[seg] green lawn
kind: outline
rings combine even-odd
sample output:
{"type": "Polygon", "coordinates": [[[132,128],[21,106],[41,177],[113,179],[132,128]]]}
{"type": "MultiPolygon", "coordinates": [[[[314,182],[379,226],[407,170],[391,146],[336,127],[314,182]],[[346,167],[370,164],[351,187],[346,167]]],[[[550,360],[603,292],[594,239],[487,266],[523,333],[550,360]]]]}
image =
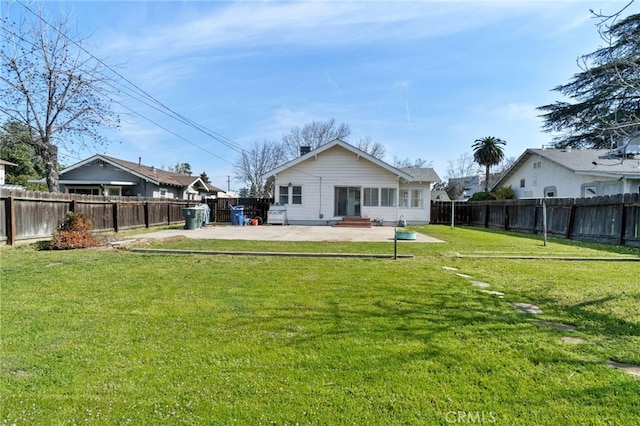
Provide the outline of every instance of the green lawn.
{"type": "MultiPolygon", "coordinates": [[[[446,242],[438,244],[400,243],[397,252],[416,256],[403,260],[136,254],[121,250],[36,251],[35,246],[1,247],[0,332],[0,424],[243,424],[444,424],[467,421],[500,424],[636,424],[640,415],[640,379],[605,365],[607,359],[640,366],[640,262],[535,260],[459,257],[455,254],[535,254],[541,256],[618,257],[640,256],[639,250],[555,241],[543,246],[540,238],[441,226],[415,228],[446,242]],[[534,316],[515,311],[510,301],[537,304],[545,313],[534,316]],[[572,333],[533,324],[532,318],[576,325],[572,333]],[[492,284],[490,289],[506,293],[502,300],[471,285],[472,279],[492,284]],[[562,342],[562,336],[580,337],[590,343],[574,345],[562,342]]],[[[213,250],[393,253],[393,243],[289,243],[179,240],[154,244],[150,247],[213,250]]]]}

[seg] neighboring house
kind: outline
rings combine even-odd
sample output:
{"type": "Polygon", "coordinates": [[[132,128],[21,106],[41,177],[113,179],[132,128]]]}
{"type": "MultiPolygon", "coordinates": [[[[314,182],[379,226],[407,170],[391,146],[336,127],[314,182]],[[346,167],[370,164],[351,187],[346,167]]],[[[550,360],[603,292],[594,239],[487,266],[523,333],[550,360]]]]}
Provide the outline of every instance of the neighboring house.
{"type": "Polygon", "coordinates": [[[432,190],[431,193],[431,200],[438,201],[451,201],[449,196],[445,190],[432,190]]]}
{"type": "Polygon", "coordinates": [[[60,173],[60,191],[64,193],[116,196],[132,196],[156,198],[168,198],[198,200],[207,197],[216,196],[218,192],[225,192],[220,189],[204,183],[199,176],[192,176],[165,171],[139,163],[126,161],[104,155],[95,155],[64,169],[60,173]]]}
{"type": "Polygon", "coordinates": [[[441,180],[432,168],[409,168],[399,169],[352,146],[341,140],[337,139],[284,164],[264,175],[265,179],[274,178],[275,200],[278,207],[286,209],[286,220],[288,224],[327,225],[334,224],[346,217],[366,217],[374,221],[388,225],[397,224],[400,219],[404,219],[408,224],[427,224],[430,219],[430,189],[432,184],[441,180]]]}
{"type": "Polygon", "coordinates": [[[17,166],[17,164],[4,160],[0,160],[0,185],[5,185],[5,166],[17,166]]]}
{"type": "MultiPolygon", "coordinates": [[[[476,192],[485,192],[485,183],[486,173],[478,173],[480,174],[463,177],[453,178],[449,178],[449,184],[458,184],[463,191],[457,200],[465,201],[471,198],[476,192]]],[[[501,175],[497,173],[490,173],[490,185],[498,180],[501,175]]]]}
{"type": "Polygon", "coordinates": [[[640,155],[618,150],[568,149],[527,149],[495,185],[494,188],[504,186],[513,188],[517,198],[538,198],[547,197],[580,198],[640,192],[640,155]]]}

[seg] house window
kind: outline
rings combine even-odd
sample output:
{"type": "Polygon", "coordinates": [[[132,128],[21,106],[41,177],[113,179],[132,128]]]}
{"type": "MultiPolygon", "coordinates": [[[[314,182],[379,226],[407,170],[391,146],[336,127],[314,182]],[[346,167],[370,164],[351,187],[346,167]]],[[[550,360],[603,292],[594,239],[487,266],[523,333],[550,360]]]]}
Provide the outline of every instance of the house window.
{"type": "Polygon", "coordinates": [[[107,196],[121,196],[121,187],[107,187],[105,192],[107,196]]]}
{"type": "Polygon", "coordinates": [[[288,204],[288,186],[280,186],[279,189],[279,204],[283,205],[288,204]]]}
{"type": "Polygon", "coordinates": [[[379,188],[365,188],[363,189],[364,193],[364,198],[363,205],[366,206],[378,206],[379,204],[379,188]]]}
{"type": "Polygon", "coordinates": [[[525,179],[523,178],[524,179],[520,179],[520,187],[523,188],[525,187],[525,179]]]}
{"type": "Polygon", "coordinates": [[[291,204],[296,204],[301,205],[302,203],[302,187],[300,186],[293,186],[292,189],[292,200],[291,204]]]}
{"type": "Polygon", "coordinates": [[[160,199],[161,198],[166,198],[168,193],[167,188],[159,188],[160,199]]]}
{"type": "Polygon", "coordinates": [[[102,195],[101,192],[101,188],[97,186],[96,187],[92,187],[86,186],[88,187],[67,187],[67,192],[70,194],[94,195],[102,195]]]}
{"type": "Polygon", "coordinates": [[[409,206],[409,191],[407,190],[403,190],[401,191],[400,202],[400,207],[404,208],[408,208],[409,206]]]}
{"type": "Polygon", "coordinates": [[[411,207],[414,208],[423,208],[423,191],[419,189],[413,189],[411,192],[411,207]]]}
{"type": "Polygon", "coordinates": [[[548,198],[551,198],[556,197],[557,191],[556,187],[554,186],[544,187],[544,196],[548,198]]]}
{"type": "Polygon", "coordinates": [[[585,187],[584,192],[584,196],[585,198],[589,198],[593,197],[597,195],[597,188],[594,186],[590,186],[592,187],[585,187]]]}
{"type": "Polygon", "coordinates": [[[396,206],[396,188],[381,188],[380,195],[380,205],[382,206],[391,207],[396,206]]]}

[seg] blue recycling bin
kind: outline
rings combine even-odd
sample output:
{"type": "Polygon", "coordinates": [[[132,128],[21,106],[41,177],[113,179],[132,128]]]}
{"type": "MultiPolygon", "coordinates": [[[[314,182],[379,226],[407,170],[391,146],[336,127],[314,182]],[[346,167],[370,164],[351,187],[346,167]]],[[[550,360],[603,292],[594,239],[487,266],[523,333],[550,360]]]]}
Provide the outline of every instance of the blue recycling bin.
{"type": "Polygon", "coordinates": [[[238,206],[232,206],[231,209],[231,224],[234,225],[244,225],[244,208],[243,204],[238,206]]]}

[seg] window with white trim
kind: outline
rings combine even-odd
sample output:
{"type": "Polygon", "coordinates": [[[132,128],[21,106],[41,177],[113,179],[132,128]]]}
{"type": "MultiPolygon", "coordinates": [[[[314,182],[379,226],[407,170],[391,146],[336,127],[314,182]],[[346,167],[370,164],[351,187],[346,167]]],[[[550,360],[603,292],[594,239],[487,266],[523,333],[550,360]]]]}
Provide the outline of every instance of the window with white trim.
{"type": "Polygon", "coordinates": [[[283,205],[288,204],[288,198],[289,190],[288,192],[289,187],[287,186],[280,186],[279,189],[279,198],[278,200],[279,204],[283,205]]]}
{"type": "Polygon", "coordinates": [[[412,189],[411,192],[411,207],[414,208],[423,208],[424,206],[423,195],[423,191],[420,189],[412,189]]]}
{"type": "Polygon", "coordinates": [[[379,188],[365,188],[367,187],[363,188],[364,197],[363,204],[365,206],[370,206],[377,207],[379,204],[379,188]]]}
{"type": "Polygon", "coordinates": [[[71,194],[94,195],[102,195],[100,186],[93,186],[75,187],[71,187],[67,186],[66,189],[67,193],[71,194]]]}
{"type": "Polygon", "coordinates": [[[380,206],[391,207],[396,206],[396,188],[380,188],[380,206]]]}
{"type": "Polygon", "coordinates": [[[293,186],[292,189],[292,197],[291,204],[297,205],[301,205],[302,203],[302,186],[293,186]]]}
{"type": "Polygon", "coordinates": [[[409,206],[409,190],[405,190],[407,189],[401,191],[401,194],[399,202],[400,207],[404,208],[408,208],[409,206]]]}

